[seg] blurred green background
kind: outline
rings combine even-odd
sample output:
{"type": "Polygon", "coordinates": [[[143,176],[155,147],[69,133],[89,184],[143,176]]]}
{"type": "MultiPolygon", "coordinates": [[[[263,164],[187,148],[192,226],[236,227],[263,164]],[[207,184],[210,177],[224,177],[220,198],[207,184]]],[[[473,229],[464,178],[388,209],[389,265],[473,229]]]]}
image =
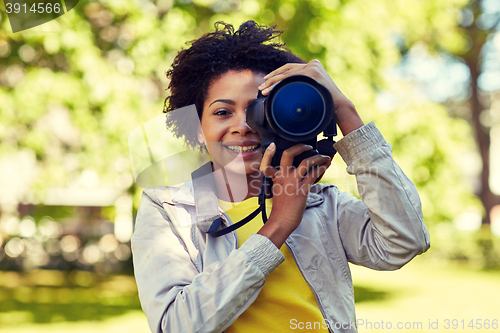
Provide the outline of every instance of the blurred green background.
{"type": "MultiPolygon", "coordinates": [[[[129,158],[128,139],[133,130],[161,113],[168,83],[165,74],[180,47],[212,29],[215,22],[224,21],[236,26],[249,19],[285,30],[281,39],[291,50],[307,60],[319,59],[342,91],[353,101],[365,122],[374,121],[392,146],[395,159],[418,187],[432,243],[430,251],[396,272],[375,272],[353,266],[358,319],[365,321],[359,331],[382,331],[375,323],[423,323],[400,328],[404,332],[498,331],[500,276],[500,2],[496,0],[324,0],[314,1],[278,0],[104,0],[80,2],[63,16],[44,24],[13,34],[3,4],[0,19],[0,332],[148,332],[148,326],[140,308],[132,272],[130,241],[134,218],[143,190],[135,185],[129,158]]],[[[357,196],[356,181],[345,173],[345,165],[338,156],[324,179],[357,196]]],[[[173,138],[164,144],[172,149],[183,150],[173,138]]]]}

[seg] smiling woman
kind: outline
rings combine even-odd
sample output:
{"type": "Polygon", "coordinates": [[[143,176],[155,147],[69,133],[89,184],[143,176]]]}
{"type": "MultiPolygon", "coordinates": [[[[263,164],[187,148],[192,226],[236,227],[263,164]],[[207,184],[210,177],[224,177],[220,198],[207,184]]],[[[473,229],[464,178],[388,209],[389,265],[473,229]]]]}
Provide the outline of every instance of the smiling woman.
{"type": "MultiPolygon", "coordinates": [[[[171,94],[165,99],[164,112],[168,113],[167,124],[178,137],[183,137],[190,148],[199,144],[196,125],[199,120],[188,118],[171,111],[194,104],[201,120],[210,84],[228,71],[237,71],[247,70],[264,75],[288,63],[306,63],[303,59],[287,51],[276,39],[280,36],[281,32],[271,27],[262,27],[250,22],[244,23],[236,32],[232,25],[218,22],[216,26],[216,31],[207,34],[192,42],[191,47],[180,51],[175,59],[171,69],[167,72],[167,76],[170,80],[169,89],[171,94]]],[[[257,98],[257,90],[253,97],[257,98]]]]}
{"type": "Polygon", "coordinates": [[[416,188],[392,159],[391,148],[372,122],[364,125],[351,101],[344,96],[319,62],[315,59],[307,63],[274,41],[282,32],[248,21],[236,31],[231,25],[217,23],[215,32],[204,35],[179,52],[168,74],[171,95],[166,99],[167,125],[191,147],[204,143],[212,161],[193,173],[193,180],[178,187],[156,187],[145,190],[138,213],[132,243],[135,274],[141,303],[153,332],[283,332],[301,327],[293,323],[318,323],[307,332],[356,332],[353,287],[348,262],[379,270],[396,270],[429,247],[429,235],[422,218],[420,202],[416,188]],[[348,166],[348,172],[355,175],[360,189],[361,201],[339,190],[334,184],[314,184],[330,165],[331,157],[317,154],[303,159],[298,168],[291,166],[295,157],[316,147],[300,143],[283,151],[279,167],[272,166],[271,161],[276,151],[276,145],[263,146],[261,135],[246,122],[246,108],[261,94],[267,96],[276,84],[293,75],[308,76],[326,88],[334,102],[333,118],[345,136],[334,146],[348,166]],[[184,112],[170,112],[194,104],[198,112],[192,119],[184,112]],[[273,183],[269,193],[262,190],[271,178],[273,183]],[[262,210],[270,212],[269,218],[257,214],[262,210]],[[232,197],[231,191],[245,194],[232,197]]]}
{"type": "Polygon", "coordinates": [[[199,141],[206,144],[214,163],[214,169],[218,169],[224,166],[229,166],[231,161],[241,155],[245,168],[225,168],[229,171],[237,173],[245,171],[245,174],[261,177],[259,167],[262,155],[260,135],[246,123],[246,108],[257,96],[258,88],[263,82],[264,74],[258,74],[248,70],[236,71],[230,70],[213,82],[209,89],[204,105],[201,121],[201,131],[198,136],[199,141]]]}

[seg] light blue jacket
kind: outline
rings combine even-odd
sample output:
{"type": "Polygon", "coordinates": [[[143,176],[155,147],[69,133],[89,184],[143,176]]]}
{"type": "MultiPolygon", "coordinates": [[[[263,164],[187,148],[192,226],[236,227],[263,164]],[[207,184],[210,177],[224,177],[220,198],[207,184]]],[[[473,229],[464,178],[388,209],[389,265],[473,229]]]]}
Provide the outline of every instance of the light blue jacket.
{"type": "MultiPolygon", "coordinates": [[[[353,287],[348,262],[379,270],[394,270],[403,266],[415,256],[426,251],[430,247],[429,234],[422,217],[420,200],[415,186],[403,173],[392,157],[391,148],[372,122],[345,136],[334,146],[347,164],[347,172],[356,176],[361,201],[329,184],[314,184],[307,199],[307,206],[301,224],[289,237],[286,243],[305,279],[315,294],[319,307],[333,332],[356,332],[353,287]]],[[[137,216],[132,246],[135,273],[141,304],[153,332],[183,333],[194,332],[222,332],[234,322],[238,316],[248,308],[258,295],[267,277],[285,258],[267,237],[254,234],[238,248],[236,231],[217,238],[205,233],[210,224],[197,218],[191,183],[179,187],[156,187],[145,190],[137,216]]],[[[233,224],[228,216],[218,208],[225,225],[233,224]]]]}

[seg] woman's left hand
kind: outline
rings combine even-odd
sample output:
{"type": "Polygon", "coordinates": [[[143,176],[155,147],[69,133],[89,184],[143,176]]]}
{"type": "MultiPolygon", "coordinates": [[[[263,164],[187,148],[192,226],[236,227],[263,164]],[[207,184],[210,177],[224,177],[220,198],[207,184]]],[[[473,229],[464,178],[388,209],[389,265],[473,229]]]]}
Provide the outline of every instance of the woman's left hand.
{"type": "Polygon", "coordinates": [[[339,89],[323,67],[319,60],[313,60],[306,64],[292,63],[287,64],[279,68],[264,76],[265,82],[259,87],[263,95],[267,95],[275,85],[288,76],[297,75],[303,75],[308,76],[314,79],[319,83],[325,86],[331,93],[334,103],[334,119],[341,130],[344,136],[363,125],[363,123],[356,110],[353,104],[339,89]]]}

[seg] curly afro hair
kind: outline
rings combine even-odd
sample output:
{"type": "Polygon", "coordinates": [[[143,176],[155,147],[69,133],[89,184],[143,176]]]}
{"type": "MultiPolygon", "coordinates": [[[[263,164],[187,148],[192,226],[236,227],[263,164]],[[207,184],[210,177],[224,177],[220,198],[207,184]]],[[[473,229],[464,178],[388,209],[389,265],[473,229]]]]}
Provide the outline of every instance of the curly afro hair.
{"type": "Polygon", "coordinates": [[[177,137],[184,137],[187,146],[193,148],[199,145],[197,134],[197,126],[192,126],[201,120],[204,103],[210,84],[222,75],[231,70],[239,71],[244,70],[251,70],[257,73],[268,73],[288,63],[305,63],[304,60],[290,52],[282,43],[273,41],[284,32],[280,30],[275,30],[275,26],[270,27],[259,25],[253,21],[246,21],[236,31],[232,25],[221,22],[215,23],[215,31],[204,35],[200,38],[190,42],[191,46],[180,51],[175,58],[171,68],[166,74],[170,82],[169,86],[170,94],[166,99],[164,105],[164,113],[194,104],[197,110],[198,120],[188,116],[189,112],[171,112],[167,114],[167,125],[177,137]]]}

